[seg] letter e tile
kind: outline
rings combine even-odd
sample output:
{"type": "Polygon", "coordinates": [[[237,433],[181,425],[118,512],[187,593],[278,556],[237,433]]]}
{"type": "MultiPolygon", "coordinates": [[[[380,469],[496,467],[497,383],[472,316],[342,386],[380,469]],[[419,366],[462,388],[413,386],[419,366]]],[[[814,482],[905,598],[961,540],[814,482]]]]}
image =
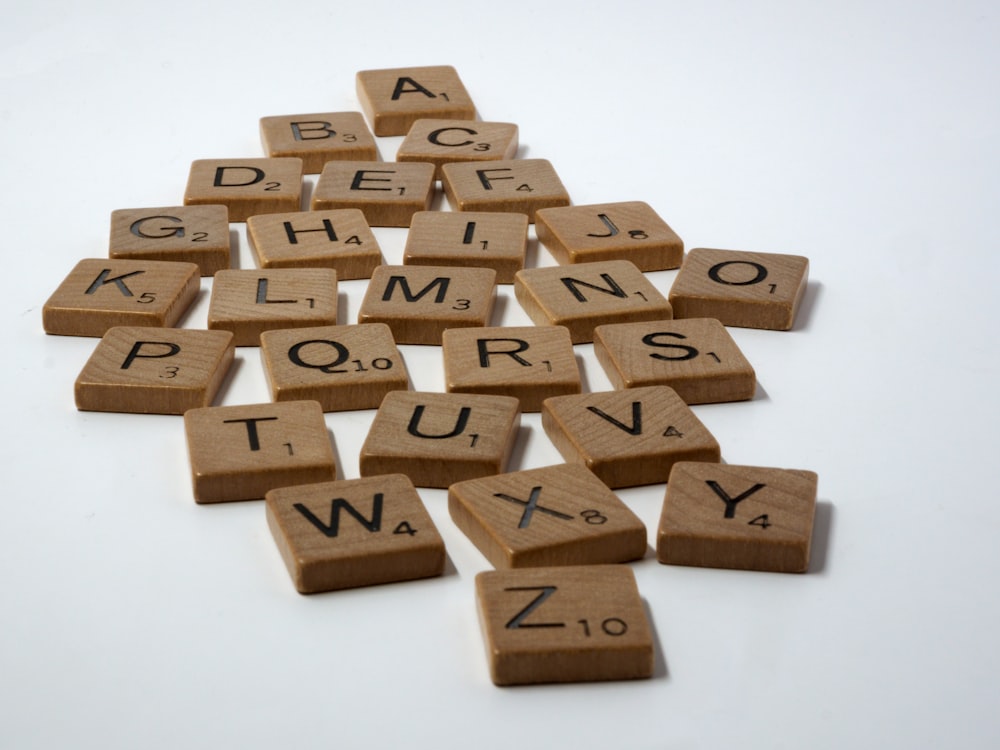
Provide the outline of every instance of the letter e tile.
{"type": "Polygon", "coordinates": [[[208,407],[189,410],[183,415],[192,475],[194,496],[197,503],[213,503],[263,498],[269,490],[282,487],[337,480],[337,473],[332,442],[319,404],[310,400],[269,404],[208,407]]]}
{"type": "Polygon", "coordinates": [[[654,665],[653,635],[632,570],[625,565],[593,565],[480,572],[475,581],[479,618],[485,642],[491,679],[498,686],[524,684],[642,679],[652,677],[654,665]]]}
{"type": "Polygon", "coordinates": [[[812,471],[733,465],[683,462],[674,465],[666,490],[657,537],[657,560],[667,564],[782,572],[804,572],[808,569],[817,493],[818,476],[812,471]]]}
{"type": "Polygon", "coordinates": [[[397,474],[273,489],[265,497],[267,523],[297,590],[304,594],[433,577],[444,573],[445,545],[411,481],[406,476],[397,474]]]}
{"type": "Polygon", "coordinates": [[[519,568],[543,566],[618,563],[642,558],[646,550],[646,530],[644,524],[610,489],[585,467],[572,463],[507,473],[454,483],[449,488],[449,512],[454,522],[496,568],[519,568]]]}

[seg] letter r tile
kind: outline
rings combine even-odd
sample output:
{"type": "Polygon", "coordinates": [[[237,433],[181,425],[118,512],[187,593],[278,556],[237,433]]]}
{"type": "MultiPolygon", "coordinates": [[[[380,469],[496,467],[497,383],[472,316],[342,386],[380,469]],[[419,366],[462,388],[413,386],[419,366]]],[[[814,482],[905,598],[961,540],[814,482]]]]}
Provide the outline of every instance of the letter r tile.
{"type": "Polygon", "coordinates": [[[667,486],[657,535],[657,560],[669,564],[779,572],[804,572],[808,569],[817,493],[817,475],[811,471],[735,465],[682,462],[674,465],[667,486]]]}
{"type": "Polygon", "coordinates": [[[589,565],[481,572],[475,579],[477,608],[486,647],[491,680],[497,685],[506,685],[640,679],[652,677],[654,669],[654,648],[652,631],[632,570],[625,565],[589,565]]]}

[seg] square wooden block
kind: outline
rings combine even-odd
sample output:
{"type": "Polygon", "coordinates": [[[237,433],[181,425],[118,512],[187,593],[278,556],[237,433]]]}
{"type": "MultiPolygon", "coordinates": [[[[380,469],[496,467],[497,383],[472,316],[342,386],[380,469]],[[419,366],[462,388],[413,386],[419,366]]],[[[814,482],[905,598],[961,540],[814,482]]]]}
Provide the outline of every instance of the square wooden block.
{"type": "Polygon", "coordinates": [[[227,206],[230,222],[242,222],[256,214],[301,211],[303,160],[296,158],[239,158],[234,159],[207,159],[194,161],[191,166],[184,198],[184,205],[220,204],[227,206]]]}
{"type": "Polygon", "coordinates": [[[192,263],[146,260],[84,259],[77,264],[44,304],[42,313],[43,327],[48,334],[101,337],[112,327],[128,326],[170,327],[175,325],[197,296],[200,286],[199,267],[192,263]]]}
{"type": "Polygon", "coordinates": [[[727,330],[718,320],[709,318],[682,319],[616,324],[598,326],[594,332],[594,353],[615,388],[634,388],[655,385],[669,385],[688,404],[717,403],[752,399],[756,389],[755,371],[727,330]]]}
{"type": "Polygon", "coordinates": [[[335,270],[318,268],[290,269],[232,269],[218,272],[214,280],[207,319],[208,329],[233,331],[236,346],[259,346],[261,332],[267,330],[336,324],[338,307],[337,276],[335,270]]]}
{"type": "Polygon", "coordinates": [[[526,215],[511,213],[426,211],[414,214],[406,240],[403,259],[404,265],[420,265],[491,268],[497,273],[496,283],[513,284],[515,273],[524,267],[527,244],[528,220],[526,215]]]}
{"type": "Polygon", "coordinates": [[[480,572],[475,579],[477,606],[485,642],[491,679],[498,686],[525,684],[644,679],[652,676],[654,667],[653,635],[632,570],[620,564],[480,572]]]}
{"type": "Polygon", "coordinates": [[[588,565],[626,562],[642,558],[646,552],[647,535],[644,523],[596,476],[581,465],[562,464],[453,483],[448,492],[449,512],[454,522],[496,568],[519,568],[564,565],[588,565]]]}
{"type": "Polygon", "coordinates": [[[580,393],[582,388],[580,371],[568,330],[560,326],[453,328],[445,331],[441,340],[447,391],[457,393],[478,393],[514,396],[519,399],[521,412],[539,412],[546,397],[580,393]]]}
{"type": "Polygon", "coordinates": [[[619,202],[611,203],[541,209],[536,216],[536,231],[539,240],[560,264],[570,264],[614,260],[630,260],[643,272],[678,268],[682,263],[684,246],[681,239],[650,205],[643,202],[619,202]]]}
{"type": "Polygon", "coordinates": [[[593,342],[595,326],[613,323],[669,319],[673,317],[671,306],[649,279],[631,261],[606,261],[583,264],[571,268],[549,267],[525,269],[516,273],[514,287],[515,297],[535,325],[561,325],[568,328],[574,344],[593,342]]]}
{"type": "Polygon", "coordinates": [[[232,333],[219,331],[134,327],[114,327],[105,334],[77,378],[75,384],[75,402],[79,410],[163,414],[182,414],[189,409],[210,405],[233,361],[235,352],[232,333]]]}
{"type": "Polygon", "coordinates": [[[112,212],[109,245],[109,258],[118,258],[189,262],[198,265],[202,276],[212,276],[219,270],[231,267],[231,248],[228,209],[223,205],[120,209],[112,212]]]}
{"type": "Polygon", "coordinates": [[[462,212],[475,211],[522,213],[529,217],[529,222],[535,222],[535,211],[544,208],[570,205],[570,197],[550,162],[543,159],[511,159],[484,164],[475,162],[449,163],[441,167],[442,186],[453,210],[462,212]]]}
{"type": "Polygon", "coordinates": [[[382,162],[335,161],[325,164],[312,194],[311,207],[313,211],[332,209],[356,208],[362,211],[369,225],[375,227],[408,227],[414,214],[429,209],[434,193],[434,168],[433,164],[413,162],[406,163],[382,162]]]}
{"type": "Polygon", "coordinates": [[[262,268],[333,268],[339,280],[370,278],[373,271],[383,260],[379,244],[363,214],[359,209],[332,210],[258,215],[247,219],[247,239],[258,266],[262,268]]]}
{"type": "Polygon", "coordinates": [[[677,318],[717,318],[723,325],[775,330],[791,330],[807,284],[809,259],[801,256],[714,249],[697,248],[690,251],[671,287],[669,298],[677,318]]]}
{"type": "Polygon", "coordinates": [[[357,94],[363,111],[371,123],[376,136],[390,136],[405,135],[416,120],[427,118],[473,120],[476,113],[475,107],[455,68],[451,66],[426,66],[359,71],[356,76],[357,94]]]}
{"type": "Polygon", "coordinates": [[[319,402],[324,412],[378,408],[387,392],[409,389],[408,371],[387,325],[374,323],[363,325],[346,325],[265,331],[260,336],[261,355],[272,398],[276,401],[313,400],[319,402]]]}
{"type": "Polygon", "coordinates": [[[518,401],[513,397],[402,391],[393,391],[386,395],[376,414],[359,456],[361,476],[395,473],[407,474],[416,486],[444,488],[457,481],[495,474],[505,470],[520,424],[518,401]]]}
{"type": "Polygon", "coordinates": [[[359,310],[358,323],[384,322],[391,328],[396,342],[402,344],[440,345],[444,329],[463,327],[482,327],[488,325],[495,301],[495,273],[492,269],[419,266],[381,266],[374,271],[359,310]]]}
{"type": "Polygon", "coordinates": [[[719,443],[671,387],[652,386],[643,388],[555,397],[545,401],[542,411],[542,424],[547,435],[566,460],[584,464],[611,488],[652,484],[667,481],[672,466],[679,461],[720,462],[719,443]]]}
{"type": "Polygon", "coordinates": [[[435,179],[441,179],[441,166],[446,163],[461,162],[479,162],[515,159],[518,147],[518,126],[512,123],[438,119],[423,119],[415,121],[397,151],[396,160],[402,162],[408,161],[427,162],[436,165],[435,179]]]}
{"type": "Polygon", "coordinates": [[[272,489],[296,485],[336,480],[337,474],[332,442],[319,403],[300,401],[268,404],[210,407],[189,410],[183,415],[192,475],[194,496],[197,503],[213,503],[263,498],[272,489]]]}
{"type": "Polygon", "coordinates": [[[397,474],[273,489],[266,494],[266,516],[268,525],[297,590],[304,594],[419,579],[442,575],[445,562],[445,545],[413,485],[406,476],[397,474]]]}
{"type": "Polygon", "coordinates": [[[312,114],[272,116],[260,118],[260,136],[264,151],[270,158],[295,157],[302,159],[304,174],[319,174],[326,162],[334,160],[378,161],[378,153],[374,137],[360,112],[336,112],[312,114]]]}
{"type": "Polygon", "coordinates": [[[779,572],[805,572],[808,568],[819,477],[812,471],[687,462],[674,465],[666,491],[657,537],[657,557],[660,563],[779,572]]]}

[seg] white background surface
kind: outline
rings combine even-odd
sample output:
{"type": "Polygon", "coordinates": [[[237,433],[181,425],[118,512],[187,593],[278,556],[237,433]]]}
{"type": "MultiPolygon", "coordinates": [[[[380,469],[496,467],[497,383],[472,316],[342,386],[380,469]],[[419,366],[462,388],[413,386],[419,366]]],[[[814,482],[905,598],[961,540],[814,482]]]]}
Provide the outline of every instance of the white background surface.
{"type": "MultiPolygon", "coordinates": [[[[0,530],[0,746],[5,748],[436,747],[710,748],[997,747],[998,741],[1000,506],[996,491],[998,245],[1000,40],[997,5],[990,2],[678,3],[244,2],[23,3],[7,11],[0,33],[0,215],[3,230],[4,488],[0,530]],[[181,418],[78,413],[71,385],[97,340],[45,336],[40,307],[79,258],[105,256],[110,212],[118,208],[178,205],[193,159],[261,155],[256,126],[260,116],[358,109],[353,76],[362,69],[431,64],[456,65],[483,118],[519,123],[523,156],[550,159],[577,204],[645,199],[693,246],[799,253],[811,258],[810,288],[795,331],[731,330],[760,377],[760,395],[751,402],[694,408],[721,443],[725,461],[814,470],[821,480],[812,572],[798,576],[667,567],[648,556],[633,566],[657,635],[657,674],[646,682],[499,689],[490,683],[473,600],[473,576],[489,565],[448,518],[444,491],[420,491],[449,548],[449,571],[440,579],[306,597],[296,594],[266,527],[260,502],[198,507],[192,500],[181,418]]],[[[344,477],[357,477],[357,452],[374,412],[328,415],[344,477]]],[[[269,400],[256,349],[241,349],[222,404],[269,400]]],[[[512,469],[559,462],[534,415],[528,415],[512,469]]],[[[439,348],[403,347],[415,389],[443,390],[439,348]]],[[[620,491],[655,536],[663,486],[620,491]]],[[[527,324],[508,286],[503,288],[496,324],[527,324]]],[[[404,230],[376,229],[387,262],[400,262],[404,230]]],[[[579,346],[589,389],[609,387],[588,346],[579,346]]],[[[364,282],[343,283],[347,321],[355,319],[364,282]]],[[[207,290],[182,325],[204,326],[207,290]]],[[[548,252],[532,243],[529,265],[552,265],[548,252]]],[[[379,139],[383,158],[393,159],[398,139],[379,139]]],[[[665,293],[676,272],[651,274],[665,293]]]]}

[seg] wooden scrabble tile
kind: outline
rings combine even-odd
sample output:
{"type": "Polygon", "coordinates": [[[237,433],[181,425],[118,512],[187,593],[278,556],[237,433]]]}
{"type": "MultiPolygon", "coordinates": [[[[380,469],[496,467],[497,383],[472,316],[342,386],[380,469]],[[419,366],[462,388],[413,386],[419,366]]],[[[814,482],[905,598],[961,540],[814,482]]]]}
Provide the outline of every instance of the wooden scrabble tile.
{"type": "Polygon", "coordinates": [[[409,386],[407,368],[386,324],[373,323],[364,325],[346,325],[265,331],[260,334],[261,355],[272,398],[277,401],[312,400],[319,402],[324,412],[378,408],[386,394],[394,390],[407,390],[409,386]]]}
{"type": "Polygon", "coordinates": [[[630,260],[643,272],[679,268],[683,258],[683,241],[655,211],[645,202],[618,202],[592,205],[572,206],[541,209],[536,216],[536,231],[539,240],[560,264],[569,264],[613,260],[630,260]]]}
{"type": "Polygon", "coordinates": [[[359,310],[358,323],[383,322],[390,326],[397,344],[414,344],[440,345],[443,331],[449,328],[487,326],[495,301],[495,273],[492,269],[419,266],[380,266],[374,271],[359,310]]]}
{"type": "Polygon", "coordinates": [[[518,126],[511,123],[440,119],[423,119],[415,121],[397,151],[396,160],[401,162],[406,161],[428,162],[436,165],[435,179],[441,179],[441,166],[446,163],[461,162],[480,162],[515,159],[518,147],[518,126]]]}
{"type": "Polygon", "coordinates": [[[360,112],[335,112],[314,114],[274,116],[260,118],[260,135],[263,148],[270,158],[295,157],[302,159],[304,174],[319,174],[326,162],[333,160],[378,161],[378,153],[374,137],[360,112]]]}
{"type": "Polygon", "coordinates": [[[338,307],[337,276],[335,270],[320,268],[297,268],[293,269],[231,269],[218,272],[214,280],[207,318],[207,328],[215,330],[228,330],[233,332],[236,346],[258,346],[261,333],[266,330],[336,324],[338,307]]]}
{"type": "Polygon", "coordinates": [[[228,210],[224,205],[121,209],[112,211],[109,246],[109,258],[121,258],[189,262],[198,265],[202,276],[212,276],[215,272],[231,266],[231,249],[228,210]]]}
{"type": "Polygon", "coordinates": [[[725,325],[776,330],[790,330],[807,285],[808,259],[803,256],[698,248],[689,252],[668,294],[676,318],[716,318],[725,325]]]}
{"type": "Polygon", "coordinates": [[[587,565],[625,562],[642,558],[646,550],[646,529],[641,520],[602,482],[583,466],[562,464],[453,483],[448,490],[449,513],[454,522],[496,568],[518,568],[563,565],[587,565]]]}
{"type": "Polygon", "coordinates": [[[818,481],[817,475],[811,471],[732,465],[683,462],[675,465],[668,482],[658,531],[657,556],[660,563],[781,572],[804,572],[808,569],[818,481]]]}
{"type": "Polygon", "coordinates": [[[445,562],[445,545],[413,485],[405,475],[396,474],[358,479],[310,484],[271,490],[266,495],[266,516],[269,527],[297,590],[304,594],[419,579],[442,575],[445,562]]]}
{"type": "Polygon", "coordinates": [[[338,279],[343,280],[370,278],[373,271],[383,260],[379,244],[361,210],[349,209],[269,214],[250,217],[247,221],[247,239],[259,268],[331,268],[336,270],[338,279]]]}
{"type": "Polygon", "coordinates": [[[174,326],[196,297],[200,288],[199,267],[192,263],[121,259],[84,259],[79,262],[43,305],[43,329],[50,334],[99,337],[115,326],[144,326],[157,327],[174,326]]]}
{"type": "Polygon", "coordinates": [[[524,267],[527,245],[528,219],[525,214],[509,213],[424,211],[413,215],[404,250],[403,261],[405,265],[422,265],[490,268],[497,272],[497,283],[512,284],[517,271],[524,267]]]}
{"type": "Polygon", "coordinates": [[[414,214],[429,209],[434,192],[434,165],[427,163],[410,162],[406,163],[382,162],[332,161],[325,165],[314,189],[311,202],[312,210],[355,208],[362,211],[369,225],[375,227],[408,227],[414,214]]]}
{"type": "Polygon", "coordinates": [[[182,414],[189,409],[210,405],[234,358],[233,336],[230,332],[146,327],[114,327],[105,334],[77,378],[75,384],[75,402],[79,410],[165,414],[182,414]]]}
{"type": "Polygon", "coordinates": [[[651,386],[643,388],[555,397],[545,400],[542,411],[542,424],[547,435],[566,460],[584,464],[611,488],[625,487],[666,482],[672,466],[679,461],[720,462],[720,448],[718,442],[672,388],[665,386],[651,386]]]}
{"type": "Polygon", "coordinates": [[[194,496],[197,503],[213,503],[263,498],[271,489],[296,485],[336,480],[337,474],[332,442],[319,404],[314,401],[197,408],[184,413],[184,423],[192,474],[194,496]]]}
{"type": "Polygon", "coordinates": [[[371,123],[376,136],[390,136],[405,135],[416,120],[428,118],[474,120],[475,107],[455,68],[451,66],[427,66],[359,71],[356,76],[357,94],[363,111],[371,123]]]}
{"type": "Polygon", "coordinates": [[[535,212],[543,208],[570,205],[570,197],[550,162],[543,159],[511,159],[484,164],[476,162],[448,163],[441,167],[441,179],[443,188],[453,211],[483,211],[521,213],[528,215],[530,222],[535,222],[535,212]]]}
{"type": "Polygon", "coordinates": [[[507,685],[641,679],[651,677],[654,669],[653,635],[632,570],[620,564],[480,572],[475,579],[478,612],[486,646],[491,679],[497,686],[507,685]]]}
{"type": "Polygon", "coordinates": [[[718,320],[710,318],[683,319],[616,324],[598,326],[594,332],[594,353],[615,388],[634,388],[653,385],[669,385],[688,404],[716,403],[752,399],[756,388],[755,371],[727,330],[718,320]]]}
{"type": "Polygon", "coordinates": [[[582,387],[580,371],[568,330],[560,326],[453,328],[445,331],[441,340],[447,392],[457,393],[477,393],[513,396],[519,399],[522,412],[539,412],[545,399],[554,396],[580,393],[582,387]]]}
{"type": "Polygon", "coordinates": [[[444,488],[457,481],[499,473],[505,469],[520,425],[520,415],[517,398],[503,396],[394,391],[386,395],[376,414],[359,456],[361,477],[404,472],[417,486],[444,488]]]}
{"type": "Polygon", "coordinates": [[[574,344],[592,342],[594,328],[598,325],[648,320],[672,319],[671,305],[644,274],[631,261],[605,261],[583,264],[571,268],[561,267],[526,268],[516,274],[514,286],[515,297],[533,322],[538,325],[562,325],[568,328],[574,344]]]}
{"type": "Polygon", "coordinates": [[[211,159],[197,160],[192,163],[184,198],[184,205],[220,204],[227,206],[230,222],[242,222],[256,214],[301,211],[302,179],[303,171],[302,160],[297,158],[238,158],[234,159],[211,159]]]}

